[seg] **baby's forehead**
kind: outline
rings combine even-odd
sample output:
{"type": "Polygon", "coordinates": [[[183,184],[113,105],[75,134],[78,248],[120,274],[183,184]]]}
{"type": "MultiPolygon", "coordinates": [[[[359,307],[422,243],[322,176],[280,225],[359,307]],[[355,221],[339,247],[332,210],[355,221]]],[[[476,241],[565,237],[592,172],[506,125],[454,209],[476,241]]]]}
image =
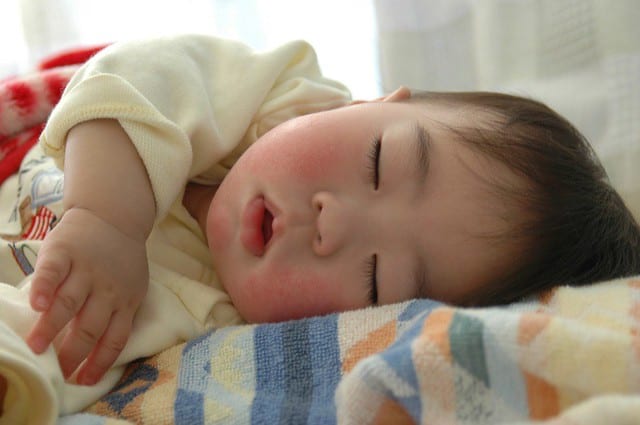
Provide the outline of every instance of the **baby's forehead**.
{"type": "Polygon", "coordinates": [[[462,165],[461,170],[470,176],[469,183],[468,196],[484,209],[486,213],[498,217],[508,228],[521,223],[521,218],[529,213],[529,197],[534,195],[534,186],[528,177],[521,173],[509,161],[510,155],[508,146],[500,146],[501,142],[508,145],[508,141],[500,140],[502,131],[497,129],[500,125],[491,123],[503,119],[488,111],[478,113],[472,111],[473,116],[464,116],[464,112],[455,111],[461,118],[461,123],[437,123],[438,130],[432,130],[436,141],[438,136],[442,145],[447,144],[453,153],[454,159],[462,165]],[[471,119],[481,117],[483,119],[471,119]]]}
{"type": "Polygon", "coordinates": [[[437,125],[441,126],[443,130],[448,130],[472,132],[474,130],[481,130],[487,132],[493,131],[504,126],[507,120],[504,112],[491,107],[469,102],[459,101],[445,101],[437,100],[435,101],[416,101],[408,103],[414,108],[421,113],[425,120],[432,125],[437,125]]]}

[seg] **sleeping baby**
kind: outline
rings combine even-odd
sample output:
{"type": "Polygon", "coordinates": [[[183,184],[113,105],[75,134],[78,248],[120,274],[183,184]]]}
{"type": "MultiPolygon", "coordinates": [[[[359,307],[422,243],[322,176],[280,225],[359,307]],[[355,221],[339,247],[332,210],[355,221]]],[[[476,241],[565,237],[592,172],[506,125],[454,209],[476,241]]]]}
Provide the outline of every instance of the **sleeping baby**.
{"type": "Polygon", "coordinates": [[[34,273],[18,286],[0,285],[0,341],[31,364],[29,371],[53,390],[59,414],[77,411],[98,398],[115,384],[127,363],[196,336],[215,326],[290,320],[425,297],[457,305],[476,306],[510,302],[559,284],[577,285],[640,273],[640,230],[582,135],[561,116],[537,101],[504,94],[415,92],[403,87],[372,101],[350,101],[346,87],[321,75],[312,47],[298,41],[259,54],[234,41],[190,35],[114,44],[97,54],[77,72],[51,115],[38,146],[64,170],[63,214],[39,250],[34,273]]]}

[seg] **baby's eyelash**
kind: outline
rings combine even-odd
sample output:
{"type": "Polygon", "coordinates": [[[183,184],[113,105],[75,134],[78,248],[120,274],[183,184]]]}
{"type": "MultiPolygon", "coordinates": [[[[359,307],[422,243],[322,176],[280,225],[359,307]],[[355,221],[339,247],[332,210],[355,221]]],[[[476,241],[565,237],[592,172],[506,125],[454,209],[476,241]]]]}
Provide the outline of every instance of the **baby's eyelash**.
{"type": "Polygon", "coordinates": [[[377,135],[371,142],[371,146],[368,153],[368,167],[370,172],[371,180],[374,186],[374,189],[378,190],[379,180],[379,169],[381,146],[381,138],[377,135]]]}
{"type": "Polygon", "coordinates": [[[372,305],[377,305],[378,301],[378,294],[377,271],[377,255],[373,254],[367,264],[366,271],[366,275],[369,289],[368,294],[369,300],[372,305]]]}

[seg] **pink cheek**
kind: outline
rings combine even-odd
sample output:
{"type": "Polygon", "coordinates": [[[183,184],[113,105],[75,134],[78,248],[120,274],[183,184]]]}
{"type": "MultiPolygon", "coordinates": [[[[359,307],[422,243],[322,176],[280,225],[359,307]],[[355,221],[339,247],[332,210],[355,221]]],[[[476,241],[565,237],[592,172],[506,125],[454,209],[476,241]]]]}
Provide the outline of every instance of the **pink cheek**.
{"type": "Polygon", "coordinates": [[[254,157],[257,161],[252,161],[251,168],[257,172],[278,177],[285,175],[298,181],[317,181],[324,178],[328,175],[334,175],[339,174],[340,170],[345,169],[341,165],[346,157],[350,154],[349,149],[342,148],[338,149],[332,144],[320,141],[309,140],[304,143],[296,143],[288,142],[267,144],[260,149],[256,150],[254,157]],[[265,169],[265,162],[260,158],[269,158],[268,165],[265,169]]]}
{"type": "Polygon", "coordinates": [[[216,202],[211,204],[207,215],[206,234],[209,249],[212,254],[213,258],[216,258],[220,252],[224,252],[231,243],[232,237],[231,229],[233,228],[231,218],[229,212],[225,209],[220,207],[220,203],[217,199],[216,202]]]}
{"type": "Polygon", "coordinates": [[[277,270],[253,274],[248,277],[245,296],[252,303],[251,314],[257,322],[269,322],[291,320],[334,312],[339,308],[339,301],[330,287],[329,281],[309,271],[300,272],[281,268],[277,270]]]}
{"type": "Polygon", "coordinates": [[[308,151],[298,157],[296,163],[298,177],[303,180],[312,181],[316,181],[329,173],[333,173],[334,164],[340,160],[336,157],[332,157],[330,150],[308,149],[308,151]]]}

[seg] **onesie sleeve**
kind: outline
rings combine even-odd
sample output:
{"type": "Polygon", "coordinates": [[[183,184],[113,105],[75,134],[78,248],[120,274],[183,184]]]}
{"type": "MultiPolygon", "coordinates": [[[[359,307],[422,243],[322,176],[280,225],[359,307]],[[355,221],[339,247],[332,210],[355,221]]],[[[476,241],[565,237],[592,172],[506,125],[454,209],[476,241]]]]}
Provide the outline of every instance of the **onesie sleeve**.
{"type": "Polygon", "coordinates": [[[46,153],[54,158],[58,167],[63,168],[66,133],[74,126],[84,121],[102,118],[117,119],[132,140],[147,170],[155,197],[157,221],[162,218],[190,179],[208,183],[218,183],[247,146],[271,128],[298,115],[339,107],[349,100],[349,91],[341,84],[326,78],[321,74],[315,53],[310,45],[301,41],[291,42],[271,51],[257,52],[238,42],[202,35],[177,36],[117,43],[103,50],[87,62],[74,76],[67,86],[59,103],[53,111],[42,134],[40,142],[46,153]]]}

